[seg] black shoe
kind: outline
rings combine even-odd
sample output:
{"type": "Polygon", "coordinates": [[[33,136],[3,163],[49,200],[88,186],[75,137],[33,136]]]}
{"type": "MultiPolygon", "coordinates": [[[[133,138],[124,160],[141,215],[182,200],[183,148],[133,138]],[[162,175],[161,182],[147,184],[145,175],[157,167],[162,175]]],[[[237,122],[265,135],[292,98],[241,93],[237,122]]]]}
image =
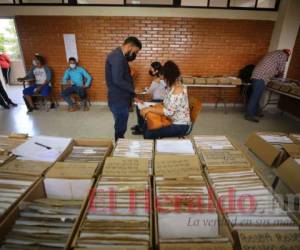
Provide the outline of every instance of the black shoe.
{"type": "Polygon", "coordinates": [[[139,129],[139,127],[140,126],[136,125],[130,128],[132,129],[130,130],[134,131],[139,129]]]}
{"type": "Polygon", "coordinates": [[[8,104],[14,107],[17,107],[19,105],[13,102],[11,102],[8,104]]]}
{"type": "Polygon", "coordinates": [[[132,131],[132,135],[142,135],[143,134],[141,130],[134,130],[136,131],[132,131]]]}
{"type": "Polygon", "coordinates": [[[4,105],[3,108],[6,109],[10,109],[10,108],[8,105],[4,105]]]}
{"type": "Polygon", "coordinates": [[[257,118],[249,116],[245,116],[245,119],[252,122],[258,123],[259,121],[257,118]]]}
{"type": "Polygon", "coordinates": [[[27,112],[27,113],[31,113],[35,110],[33,108],[29,108],[27,112]]]}
{"type": "Polygon", "coordinates": [[[257,116],[257,117],[262,118],[264,117],[264,114],[263,113],[259,113],[257,116]]]}
{"type": "Polygon", "coordinates": [[[50,108],[51,109],[55,109],[56,108],[55,103],[51,103],[50,108]]]}

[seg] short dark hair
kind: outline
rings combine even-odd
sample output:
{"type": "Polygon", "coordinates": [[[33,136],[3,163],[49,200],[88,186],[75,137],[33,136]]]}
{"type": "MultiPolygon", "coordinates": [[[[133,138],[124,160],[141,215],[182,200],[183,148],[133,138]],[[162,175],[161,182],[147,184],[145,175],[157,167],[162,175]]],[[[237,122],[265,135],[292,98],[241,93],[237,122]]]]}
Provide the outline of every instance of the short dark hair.
{"type": "Polygon", "coordinates": [[[133,46],[140,48],[138,49],[142,49],[142,45],[141,41],[137,38],[132,36],[130,36],[126,38],[123,44],[126,45],[126,44],[130,44],[135,45],[133,46]]]}
{"type": "Polygon", "coordinates": [[[46,60],[45,59],[42,55],[38,54],[35,54],[35,59],[39,61],[41,64],[41,65],[45,65],[46,64],[46,60]]]}
{"type": "Polygon", "coordinates": [[[151,67],[156,70],[160,71],[160,70],[162,67],[161,63],[157,61],[151,63],[151,67]]]}
{"type": "Polygon", "coordinates": [[[70,57],[68,61],[71,62],[69,61],[73,61],[77,62],[76,58],[74,57],[70,57]]]}
{"type": "Polygon", "coordinates": [[[162,66],[161,73],[163,76],[166,82],[166,83],[169,87],[173,86],[178,78],[180,77],[181,73],[179,67],[173,61],[169,60],[162,66]]]}

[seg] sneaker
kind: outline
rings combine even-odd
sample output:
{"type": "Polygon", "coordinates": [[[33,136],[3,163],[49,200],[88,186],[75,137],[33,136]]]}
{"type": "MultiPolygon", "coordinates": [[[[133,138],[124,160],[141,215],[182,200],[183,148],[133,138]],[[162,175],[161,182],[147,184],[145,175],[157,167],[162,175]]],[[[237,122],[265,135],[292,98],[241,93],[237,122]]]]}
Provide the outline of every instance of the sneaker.
{"type": "Polygon", "coordinates": [[[245,119],[252,122],[258,123],[259,121],[257,118],[249,116],[245,116],[245,119]]]}
{"type": "Polygon", "coordinates": [[[35,110],[33,108],[29,108],[27,112],[27,113],[31,113],[35,110]]]}
{"type": "Polygon", "coordinates": [[[11,102],[8,104],[14,107],[17,107],[19,105],[13,102],[11,102]]]}
{"type": "Polygon", "coordinates": [[[141,130],[134,130],[136,131],[132,131],[132,135],[142,135],[143,134],[141,130]]]}
{"type": "Polygon", "coordinates": [[[55,103],[51,103],[50,108],[51,109],[55,109],[56,108],[55,103]]]}
{"type": "Polygon", "coordinates": [[[84,111],[89,111],[90,110],[88,106],[85,106],[84,109],[84,111]]]}

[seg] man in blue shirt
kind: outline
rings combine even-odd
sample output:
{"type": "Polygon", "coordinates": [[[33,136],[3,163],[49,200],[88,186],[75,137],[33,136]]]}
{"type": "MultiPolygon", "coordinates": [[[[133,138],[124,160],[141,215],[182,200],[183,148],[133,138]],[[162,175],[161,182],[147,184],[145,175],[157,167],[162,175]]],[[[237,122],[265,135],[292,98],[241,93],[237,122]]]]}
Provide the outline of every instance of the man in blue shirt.
{"type": "Polygon", "coordinates": [[[72,94],[76,93],[84,104],[84,109],[86,112],[89,108],[87,107],[86,98],[86,90],[90,87],[92,79],[92,78],[88,72],[83,68],[78,66],[76,59],[74,57],[70,57],[69,60],[69,68],[65,71],[63,79],[63,84],[66,85],[70,80],[71,84],[67,88],[63,90],[61,96],[62,94],[63,99],[68,103],[69,107],[69,112],[73,112],[76,111],[76,106],[75,108],[74,102],[71,97],[72,94]]]}
{"type": "Polygon", "coordinates": [[[115,124],[114,126],[115,130],[115,142],[120,138],[124,138],[127,128],[127,124],[129,115],[129,111],[132,99],[136,96],[135,95],[133,80],[130,73],[130,69],[128,63],[129,61],[133,61],[136,57],[137,53],[142,49],[142,43],[135,37],[128,37],[124,42],[122,46],[115,49],[109,53],[106,60],[105,69],[106,82],[108,90],[108,104],[113,116],[115,124]]]}

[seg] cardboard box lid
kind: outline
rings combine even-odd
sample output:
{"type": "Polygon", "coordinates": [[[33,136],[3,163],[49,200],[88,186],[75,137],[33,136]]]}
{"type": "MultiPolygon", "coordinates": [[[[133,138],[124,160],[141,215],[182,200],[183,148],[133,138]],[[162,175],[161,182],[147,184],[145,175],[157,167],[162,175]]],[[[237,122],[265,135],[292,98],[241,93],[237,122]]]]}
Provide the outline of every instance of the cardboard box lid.
{"type": "Polygon", "coordinates": [[[155,160],[155,175],[160,176],[167,177],[171,177],[169,178],[175,177],[179,178],[191,176],[201,175],[201,169],[200,171],[201,164],[198,157],[195,155],[156,155],[155,160]]]}
{"type": "Polygon", "coordinates": [[[300,165],[296,160],[292,158],[288,158],[284,163],[277,168],[275,172],[280,179],[295,193],[300,193],[300,174],[299,176],[300,165]]]}
{"type": "Polygon", "coordinates": [[[300,249],[300,232],[297,230],[242,230],[238,232],[241,249],[296,249],[300,249]]]}
{"type": "Polygon", "coordinates": [[[300,144],[286,144],[284,145],[283,146],[284,150],[288,153],[288,155],[294,158],[296,157],[300,157],[300,144]]]}
{"type": "Polygon", "coordinates": [[[138,158],[118,157],[108,157],[105,162],[103,170],[102,176],[115,176],[126,177],[124,176],[134,177],[141,176],[139,177],[148,176],[149,169],[148,171],[149,164],[150,164],[148,159],[142,158],[138,158]]]}
{"type": "MultiPolygon", "coordinates": [[[[245,144],[250,150],[254,153],[263,161],[269,166],[272,166],[274,162],[279,155],[281,151],[275,147],[270,143],[261,138],[258,133],[252,133],[248,138],[245,144]]],[[[271,133],[265,133],[268,134],[273,134],[271,133]]]]}
{"type": "Polygon", "coordinates": [[[54,165],[48,172],[46,175],[46,178],[52,178],[73,179],[89,179],[93,178],[93,176],[98,166],[98,163],[84,163],[64,162],[58,162],[54,164],[54,165]]]}
{"type": "Polygon", "coordinates": [[[159,249],[162,250],[215,250],[219,249],[224,250],[232,250],[233,248],[231,244],[232,243],[221,243],[217,242],[207,243],[206,242],[200,243],[202,242],[196,243],[178,243],[174,242],[176,243],[160,243],[159,245],[159,249]]]}

